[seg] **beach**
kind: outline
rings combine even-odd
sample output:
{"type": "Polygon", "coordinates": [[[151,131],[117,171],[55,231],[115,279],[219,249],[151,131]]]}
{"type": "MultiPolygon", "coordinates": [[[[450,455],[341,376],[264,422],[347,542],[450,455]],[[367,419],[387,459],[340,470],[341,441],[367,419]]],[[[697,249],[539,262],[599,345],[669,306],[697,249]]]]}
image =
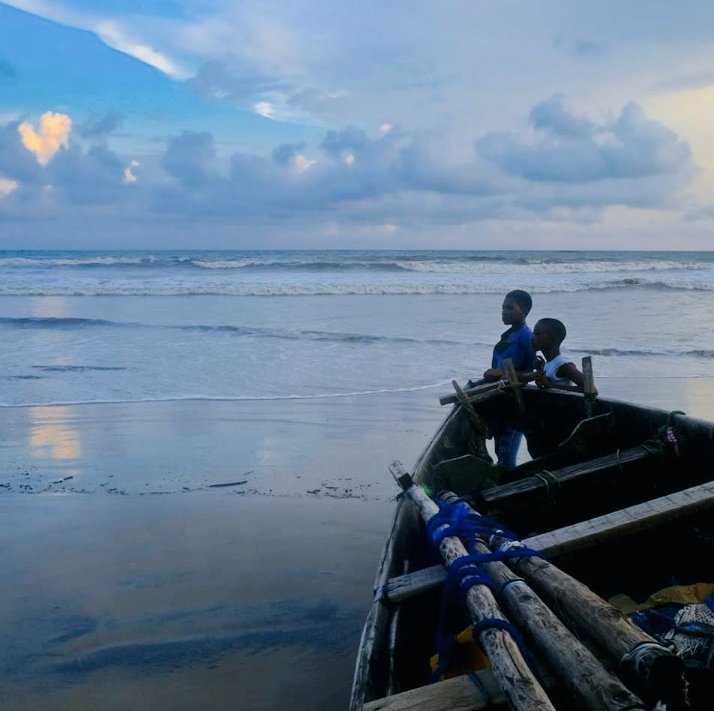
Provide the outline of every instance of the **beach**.
{"type": "MultiPolygon", "coordinates": [[[[341,400],[268,401],[264,403],[144,403],[8,409],[3,411],[4,492],[0,499],[4,554],[1,588],[2,709],[256,709],[274,711],[281,708],[325,710],[346,708],[359,633],[371,599],[373,578],[392,514],[396,488],[386,468],[394,457],[410,467],[445,413],[434,392],[387,394],[341,400]]],[[[684,410],[695,416],[714,419],[714,379],[631,380],[599,382],[602,394],[684,410]]]]}
{"type": "Polygon", "coordinates": [[[534,318],[555,314],[568,324],[567,352],[576,363],[591,354],[599,395],[714,420],[714,382],[706,324],[714,317],[713,264],[687,255],[458,254],[300,254],[102,255],[0,255],[0,323],[4,344],[0,352],[0,542],[3,552],[0,586],[0,708],[15,711],[93,709],[339,710],[347,706],[356,651],[397,492],[387,466],[397,459],[409,470],[447,412],[438,397],[451,391],[451,382],[480,374],[501,331],[500,303],[507,284],[533,290],[534,318]]]}

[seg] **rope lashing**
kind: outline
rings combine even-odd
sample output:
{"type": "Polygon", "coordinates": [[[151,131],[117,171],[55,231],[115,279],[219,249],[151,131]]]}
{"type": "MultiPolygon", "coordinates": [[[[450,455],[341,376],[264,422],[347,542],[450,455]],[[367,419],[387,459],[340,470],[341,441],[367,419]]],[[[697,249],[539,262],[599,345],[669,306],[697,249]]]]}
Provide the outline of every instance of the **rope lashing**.
{"type": "MultiPolygon", "coordinates": [[[[438,548],[444,538],[452,536],[466,539],[472,552],[454,559],[448,566],[446,583],[442,595],[437,647],[439,655],[439,663],[431,678],[431,682],[436,682],[450,665],[457,646],[453,622],[470,589],[478,585],[484,585],[496,593],[502,592],[493,580],[481,566],[485,563],[526,556],[537,556],[538,552],[521,545],[489,553],[473,552],[473,542],[478,536],[487,539],[494,535],[505,537],[512,541],[517,541],[516,535],[493,520],[472,511],[461,498],[450,502],[437,501],[440,510],[427,522],[427,531],[434,546],[438,548]]],[[[473,630],[474,638],[483,629],[500,626],[511,634],[526,658],[525,648],[517,633],[507,621],[495,620],[481,620],[473,630]]]]}
{"type": "Polygon", "coordinates": [[[562,486],[560,480],[551,472],[545,469],[540,472],[535,472],[534,475],[542,480],[546,487],[546,491],[547,495],[552,496],[553,492],[553,489],[558,489],[562,486]]]}
{"type": "Polygon", "coordinates": [[[664,443],[672,448],[678,457],[680,453],[679,448],[679,441],[673,421],[676,415],[684,415],[687,413],[677,410],[669,412],[666,424],[660,428],[659,433],[662,436],[664,443]]]}
{"type": "Polygon", "coordinates": [[[453,536],[471,539],[478,535],[486,538],[495,533],[511,539],[517,538],[514,533],[506,529],[499,523],[487,517],[472,512],[461,499],[448,503],[437,501],[440,510],[429,521],[427,525],[427,532],[436,549],[445,537],[453,536]]]}

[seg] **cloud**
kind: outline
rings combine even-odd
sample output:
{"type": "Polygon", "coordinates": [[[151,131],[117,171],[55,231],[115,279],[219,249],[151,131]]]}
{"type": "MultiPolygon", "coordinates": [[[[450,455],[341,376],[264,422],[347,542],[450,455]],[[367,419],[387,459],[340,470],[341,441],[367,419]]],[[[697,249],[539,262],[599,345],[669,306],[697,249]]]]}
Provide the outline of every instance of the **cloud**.
{"type": "Polygon", "coordinates": [[[169,174],[185,186],[192,187],[204,186],[215,183],[220,177],[220,167],[212,135],[208,132],[198,132],[184,131],[179,136],[169,140],[163,159],[163,165],[169,174]]]}
{"type": "Polygon", "coordinates": [[[690,173],[694,166],[691,148],[672,131],[660,123],[647,118],[643,110],[634,101],[625,105],[615,120],[597,123],[577,116],[566,108],[563,95],[557,95],[534,107],[530,114],[530,121],[535,133],[530,136],[515,132],[490,132],[476,142],[476,148],[482,157],[496,165],[507,174],[521,177],[529,181],[544,181],[574,183],[583,183],[612,179],[636,179],[654,176],[690,173]]]}
{"type": "Polygon", "coordinates": [[[71,118],[64,114],[47,112],[41,116],[39,131],[35,131],[32,125],[28,123],[21,123],[17,129],[25,148],[36,156],[39,165],[46,165],[62,147],[67,148],[72,124],[71,118]]]}
{"type": "Polygon", "coordinates": [[[18,185],[17,181],[5,178],[0,175],[0,199],[5,198],[17,189],[18,185]]]}
{"type": "Polygon", "coordinates": [[[132,160],[128,166],[124,170],[123,177],[123,181],[128,184],[134,183],[138,180],[137,176],[133,173],[133,169],[140,166],[140,161],[132,160]]]}
{"type": "Polygon", "coordinates": [[[98,117],[93,117],[76,126],[79,135],[85,138],[104,138],[122,126],[124,120],[122,114],[115,110],[98,117]]]}

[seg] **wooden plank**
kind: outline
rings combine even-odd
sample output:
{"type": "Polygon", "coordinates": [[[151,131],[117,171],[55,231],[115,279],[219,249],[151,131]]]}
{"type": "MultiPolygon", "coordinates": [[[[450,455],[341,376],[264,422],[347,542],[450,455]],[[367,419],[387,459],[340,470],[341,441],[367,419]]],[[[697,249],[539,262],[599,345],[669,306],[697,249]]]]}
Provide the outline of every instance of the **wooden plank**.
{"type": "Polygon", "coordinates": [[[642,446],[638,446],[607,455],[557,469],[548,472],[546,476],[528,476],[513,482],[481,491],[478,495],[481,501],[489,507],[506,503],[511,505],[521,499],[532,500],[533,493],[547,494],[553,485],[562,486],[575,479],[593,477],[609,469],[617,468],[652,456],[650,452],[642,446]]]}
{"type": "Polygon", "coordinates": [[[539,551],[546,557],[552,557],[597,545],[605,540],[610,540],[651,528],[654,524],[669,523],[714,508],[714,481],[639,504],[582,522],[529,538],[524,541],[525,545],[539,551]]]}
{"type": "MultiPolygon", "coordinates": [[[[655,523],[669,523],[714,508],[714,481],[694,487],[585,521],[525,539],[524,544],[550,558],[595,546],[606,540],[611,540],[648,529],[655,523]]],[[[433,566],[389,579],[383,587],[383,594],[391,602],[398,603],[413,596],[422,594],[443,584],[447,576],[442,564],[433,566]]]]}
{"type": "Polygon", "coordinates": [[[363,711],[475,711],[488,708],[493,704],[504,704],[506,699],[490,670],[474,672],[482,688],[478,686],[467,676],[460,676],[369,702],[363,706],[363,711]]]}
{"type": "Polygon", "coordinates": [[[437,587],[444,582],[446,575],[443,565],[439,564],[434,566],[391,578],[386,583],[383,589],[383,595],[389,602],[397,604],[409,598],[437,587]]]}

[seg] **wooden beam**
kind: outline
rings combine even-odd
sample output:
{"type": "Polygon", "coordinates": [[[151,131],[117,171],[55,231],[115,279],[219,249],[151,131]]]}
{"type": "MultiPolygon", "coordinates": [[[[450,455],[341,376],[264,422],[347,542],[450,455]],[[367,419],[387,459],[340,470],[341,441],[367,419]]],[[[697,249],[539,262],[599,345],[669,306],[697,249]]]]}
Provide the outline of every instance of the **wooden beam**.
{"type": "Polygon", "coordinates": [[[614,453],[557,469],[538,475],[528,476],[510,483],[483,490],[478,494],[479,499],[487,508],[503,505],[513,505],[522,500],[528,500],[532,501],[534,493],[548,494],[554,486],[563,486],[575,479],[590,478],[594,477],[606,470],[617,468],[633,462],[648,458],[653,455],[641,445],[614,453]]]}
{"type": "Polygon", "coordinates": [[[546,533],[540,534],[524,540],[525,545],[539,551],[546,557],[553,557],[594,546],[606,540],[610,540],[649,529],[655,524],[668,523],[714,508],[714,481],[700,485],[569,526],[546,533]]]}
{"type": "Polygon", "coordinates": [[[442,563],[433,566],[391,578],[387,581],[382,591],[383,597],[391,603],[396,604],[439,586],[446,578],[446,573],[442,563]]]}

